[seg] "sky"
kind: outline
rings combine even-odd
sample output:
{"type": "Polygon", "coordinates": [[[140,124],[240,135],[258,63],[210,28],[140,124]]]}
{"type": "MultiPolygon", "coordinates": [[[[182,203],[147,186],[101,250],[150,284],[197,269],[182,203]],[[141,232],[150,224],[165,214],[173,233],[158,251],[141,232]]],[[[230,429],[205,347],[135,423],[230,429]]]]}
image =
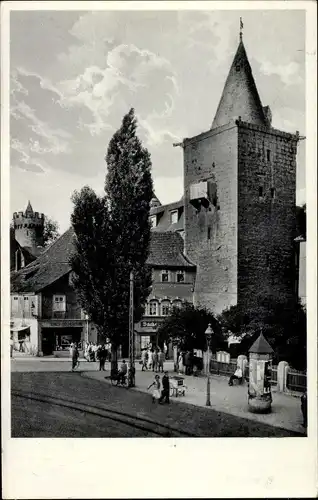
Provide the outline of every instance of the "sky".
{"type": "MultiPolygon", "coordinates": [[[[102,195],[106,170],[105,156],[110,138],[119,127],[125,113],[134,106],[138,122],[138,135],[151,154],[155,192],[162,204],[180,199],[183,193],[183,163],[182,148],[172,147],[175,143],[210,129],[228,72],[239,42],[239,19],[242,13],[237,11],[60,11],[12,11],[10,18],[10,212],[24,210],[29,199],[36,211],[43,212],[58,222],[62,232],[69,227],[72,208],[71,194],[85,185],[89,185],[102,195]]],[[[305,135],[305,13],[301,11],[251,11],[243,12],[243,40],[263,105],[271,105],[274,128],[305,135]]],[[[305,141],[300,141],[297,168],[297,202],[305,202],[305,141]]]]}

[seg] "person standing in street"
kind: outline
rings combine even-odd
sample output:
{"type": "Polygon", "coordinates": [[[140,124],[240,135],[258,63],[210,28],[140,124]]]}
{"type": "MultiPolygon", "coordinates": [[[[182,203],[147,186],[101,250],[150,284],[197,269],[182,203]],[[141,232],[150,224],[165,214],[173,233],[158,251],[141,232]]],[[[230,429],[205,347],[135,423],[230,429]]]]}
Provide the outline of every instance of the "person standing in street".
{"type": "Polygon", "coordinates": [[[169,400],[170,392],[170,383],[168,373],[166,370],[162,378],[162,384],[163,390],[162,388],[161,396],[159,400],[160,405],[161,404],[164,402],[168,404],[170,403],[170,398],[169,400]]]}
{"type": "Polygon", "coordinates": [[[98,352],[99,366],[99,371],[105,371],[106,354],[107,352],[103,343],[99,348],[98,352]]]}
{"type": "Polygon", "coordinates": [[[157,372],[158,370],[158,354],[157,349],[155,349],[153,355],[153,360],[152,371],[153,371],[157,372]]]}
{"type": "Polygon", "coordinates": [[[161,395],[160,397],[160,392],[161,386],[160,379],[159,375],[155,375],[155,379],[154,379],[153,383],[148,386],[148,390],[152,387],[154,387],[152,395],[152,401],[154,404],[157,399],[159,402],[161,395]]]}
{"type": "Polygon", "coordinates": [[[159,351],[158,358],[158,371],[163,373],[164,371],[164,366],[165,356],[164,352],[160,349],[159,351]]]}
{"type": "Polygon", "coordinates": [[[149,369],[147,367],[148,354],[146,349],[143,349],[141,353],[142,369],[142,371],[149,369]]]}
{"type": "Polygon", "coordinates": [[[148,354],[148,369],[150,370],[152,368],[153,362],[153,351],[149,349],[148,354]]]}
{"type": "Polygon", "coordinates": [[[178,358],[178,370],[179,374],[182,374],[184,369],[183,358],[183,354],[181,351],[178,358]]]}
{"type": "Polygon", "coordinates": [[[76,343],[72,344],[71,343],[70,353],[71,351],[72,367],[72,371],[74,371],[76,367],[80,366],[79,365],[78,358],[79,358],[79,354],[78,349],[76,343]]]}

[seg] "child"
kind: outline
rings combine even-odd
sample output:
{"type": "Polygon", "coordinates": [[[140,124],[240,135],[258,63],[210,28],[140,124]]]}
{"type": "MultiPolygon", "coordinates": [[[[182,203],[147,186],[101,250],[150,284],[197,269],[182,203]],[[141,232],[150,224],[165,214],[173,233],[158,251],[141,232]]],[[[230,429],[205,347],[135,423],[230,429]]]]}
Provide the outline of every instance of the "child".
{"type": "Polygon", "coordinates": [[[148,390],[152,387],[154,386],[154,389],[152,395],[152,402],[155,403],[155,401],[160,399],[161,393],[161,386],[160,379],[159,375],[156,375],[154,381],[148,388],[148,390]]]}

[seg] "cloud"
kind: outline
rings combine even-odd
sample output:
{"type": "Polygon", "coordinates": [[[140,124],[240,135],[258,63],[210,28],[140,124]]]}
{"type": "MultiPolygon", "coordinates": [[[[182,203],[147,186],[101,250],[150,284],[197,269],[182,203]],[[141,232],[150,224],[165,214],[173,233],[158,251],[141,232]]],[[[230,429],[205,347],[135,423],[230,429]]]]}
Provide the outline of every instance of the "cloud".
{"type": "Polygon", "coordinates": [[[81,122],[80,127],[88,129],[92,135],[99,134],[106,129],[111,129],[110,120],[110,114],[117,111],[116,107],[126,105],[127,110],[134,105],[138,109],[139,114],[143,116],[151,114],[150,110],[155,109],[154,113],[163,113],[166,117],[173,105],[173,99],[172,94],[177,92],[176,78],[168,60],[155,54],[148,50],[141,49],[132,44],[120,44],[107,53],[105,67],[93,66],[87,67],[73,79],[60,82],[59,87],[63,97],[60,101],[62,106],[85,106],[92,113],[93,121],[85,124],[81,122]],[[159,96],[154,95],[154,88],[151,83],[155,81],[163,83],[159,88],[159,96]]]}
{"type": "Polygon", "coordinates": [[[288,86],[293,85],[298,85],[303,83],[303,79],[300,73],[300,66],[296,61],[292,61],[287,64],[283,65],[276,65],[268,61],[261,61],[260,71],[265,75],[278,75],[284,85],[288,86]]]}

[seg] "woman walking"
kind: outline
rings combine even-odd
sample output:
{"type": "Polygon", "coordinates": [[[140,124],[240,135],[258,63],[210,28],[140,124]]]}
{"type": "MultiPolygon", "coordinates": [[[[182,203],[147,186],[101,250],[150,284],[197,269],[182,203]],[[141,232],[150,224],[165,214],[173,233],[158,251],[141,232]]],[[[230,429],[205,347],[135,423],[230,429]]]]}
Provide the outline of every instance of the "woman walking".
{"type": "Polygon", "coordinates": [[[147,367],[148,354],[146,349],[143,349],[141,353],[142,369],[142,371],[149,369],[147,367]]]}
{"type": "Polygon", "coordinates": [[[152,387],[154,387],[152,394],[152,401],[154,404],[157,399],[157,401],[160,399],[161,395],[161,384],[159,375],[155,375],[155,378],[152,384],[149,385],[148,390],[152,387]]]}
{"type": "Polygon", "coordinates": [[[182,374],[184,369],[183,358],[183,354],[184,353],[180,352],[178,360],[178,373],[181,374],[182,374]]]}

